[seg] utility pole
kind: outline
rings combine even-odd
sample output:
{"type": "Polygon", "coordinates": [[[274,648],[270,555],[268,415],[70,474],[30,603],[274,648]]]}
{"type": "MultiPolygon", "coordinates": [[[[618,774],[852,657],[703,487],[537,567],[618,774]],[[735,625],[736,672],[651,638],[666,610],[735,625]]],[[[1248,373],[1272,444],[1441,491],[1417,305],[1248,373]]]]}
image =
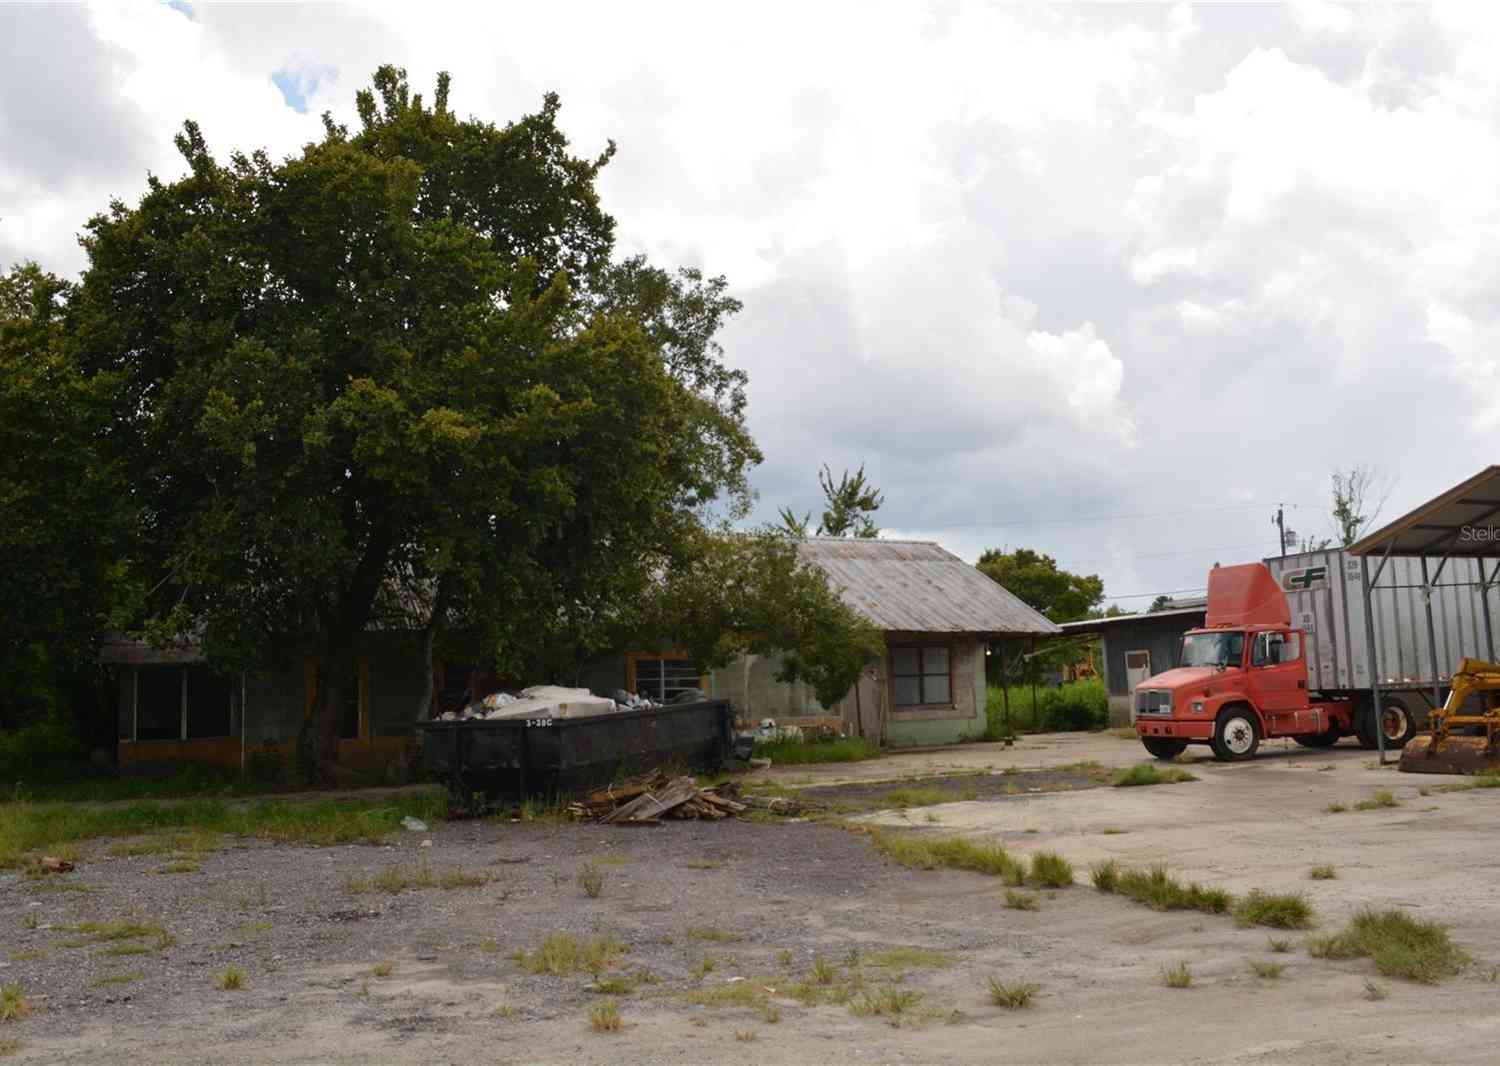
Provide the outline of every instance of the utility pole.
{"type": "Polygon", "coordinates": [[[1284,524],[1284,520],[1283,505],[1279,503],[1277,511],[1271,522],[1278,527],[1278,544],[1280,557],[1284,559],[1286,554],[1286,536],[1284,524]]]}

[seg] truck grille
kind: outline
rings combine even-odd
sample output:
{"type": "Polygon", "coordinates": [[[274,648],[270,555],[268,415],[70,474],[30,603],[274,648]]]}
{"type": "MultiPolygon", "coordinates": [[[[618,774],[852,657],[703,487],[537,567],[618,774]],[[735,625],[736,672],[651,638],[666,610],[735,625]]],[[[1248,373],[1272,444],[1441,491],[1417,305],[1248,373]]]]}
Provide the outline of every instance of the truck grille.
{"type": "Polygon", "coordinates": [[[1170,716],[1172,712],[1172,697],[1170,692],[1154,690],[1138,690],[1136,694],[1136,712],[1138,716],[1147,715],[1170,716]]]}

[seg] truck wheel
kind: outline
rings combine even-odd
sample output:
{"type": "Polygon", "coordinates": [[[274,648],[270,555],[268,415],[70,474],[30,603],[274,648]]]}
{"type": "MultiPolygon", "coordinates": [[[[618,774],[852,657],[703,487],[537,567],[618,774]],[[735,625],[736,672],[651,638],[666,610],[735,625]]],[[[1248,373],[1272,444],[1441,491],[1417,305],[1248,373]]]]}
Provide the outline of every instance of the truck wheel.
{"type": "Polygon", "coordinates": [[[1184,751],[1187,746],[1186,742],[1174,739],[1160,738],[1149,738],[1143,737],[1141,742],[1150,755],[1158,759],[1165,760],[1171,760],[1184,751]]]}
{"type": "Polygon", "coordinates": [[[1236,707],[1222,710],[1216,722],[1211,744],[1214,755],[1219,761],[1237,761],[1246,760],[1254,756],[1260,742],[1260,731],[1254,712],[1245,707],[1236,707]]]}
{"type": "MultiPolygon", "coordinates": [[[[1398,697],[1382,697],[1381,727],[1385,734],[1385,747],[1389,750],[1400,750],[1412,739],[1416,731],[1415,720],[1405,702],[1398,697]]],[[[1355,729],[1361,745],[1365,750],[1374,750],[1379,747],[1372,698],[1366,698],[1355,713],[1355,729]]]]}

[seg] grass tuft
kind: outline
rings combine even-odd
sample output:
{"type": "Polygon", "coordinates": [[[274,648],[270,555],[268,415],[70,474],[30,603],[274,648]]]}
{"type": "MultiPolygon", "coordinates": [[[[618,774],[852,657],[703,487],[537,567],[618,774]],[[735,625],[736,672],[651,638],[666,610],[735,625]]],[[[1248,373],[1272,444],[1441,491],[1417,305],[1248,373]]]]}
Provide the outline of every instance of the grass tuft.
{"type": "Polygon", "coordinates": [[[235,991],[242,990],[245,986],[245,975],[238,967],[230,966],[220,973],[215,979],[216,986],[222,991],[235,991]]]}
{"type": "Polygon", "coordinates": [[[689,939],[717,943],[736,943],[743,939],[742,935],[726,930],[709,927],[695,927],[688,929],[686,934],[689,939]]]}
{"type": "Polygon", "coordinates": [[[826,986],[832,984],[837,974],[836,967],[820,954],[815,954],[808,979],[814,984],[826,986]]]}
{"type": "Polygon", "coordinates": [[[1110,893],[1116,892],[1121,869],[1116,860],[1110,860],[1094,864],[1090,869],[1090,876],[1093,886],[1101,892],[1110,893]]]}
{"type": "Polygon", "coordinates": [[[877,990],[863,992],[859,998],[850,1002],[850,1009],[855,1015],[865,1017],[882,1017],[893,1026],[897,1027],[916,1019],[922,998],[921,993],[893,985],[886,985],[877,990]]]}
{"type": "Polygon", "coordinates": [[[604,872],[598,864],[593,862],[586,862],[580,866],[577,875],[577,883],[588,898],[595,899],[601,895],[604,883],[604,872]]]}
{"type": "Polygon", "coordinates": [[[1385,1000],[1388,996],[1388,991],[1367,978],[1364,982],[1364,992],[1367,999],[1374,1001],[1385,1000]]]}
{"type": "Polygon", "coordinates": [[[1004,904],[1007,908],[1026,911],[1034,911],[1039,909],[1039,903],[1036,896],[1009,888],[1004,895],[1004,904]]]}
{"type": "Polygon", "coordinates": [[[1179,961],[1170,967],[1164,967],[1162,971],[1162,981],[1165,986],[1171,988],[1186,988],[1190,986],[1193,978],[1189,965],[1186,961],[1179,961]]]}
{"type": "Polygon", "coordinates": [[[385,960],[376,964],[372,968],[372,974],[378,978],[386,978],[392,975],[395,970],[395,963],[389,960],[385,960]]]}
{"type": "Polygon", "coordinates": [[[607,936],[591,940],[579,941],[569,933],[554,933],[545,940],[535,952],[528,954],[523,951],[517,954],[516,961],[529,973],[562,976],[579,972],[586,972],[596,976],[615,962],[626,950],[625,946],[611,937],[607,936]]]}
{"type": "Polygon", "coordinates": [[[1300,894],[1269,894],[1255,888],[1234,906],[1233,914],[1238,924],[1246,927],[1256,925],[1282,929],[1306,929],[1313,924],[1311,904],[1300,894]]]}
{"type": "Polygon", "coordinates": [[[1365,811],[1399,806],[1400,802],[1390,790],[1377,790],[1369,799],[1358,802],[1354,806],[1354,810],[1365,811]]]}
{"type": "Polygon", "coordinates": [[[945,969],[953,966],[953,959],[949,954],[938,950],[916,947],[899,947],[884,951],[872,953],[865,958],[866,963],[873,967],[889,969],[945,969]]]}
{"type": "Polygon", "coordinates": [[[1074,883],[1074,872],[1070,862],[1054,852],[1037,852],[1032,855],[1028,879],[1031,883],[1045,887],[1057,888],[1069,886],[1074,883]]]}
{"type": "Polygon", "coordinates": [[[489,883],[492,876],[481,871],[466,871],[457,867],[435,872],[425,861],[415,866],[400,866],[386,867],[371,878],[347,878],[344,884],[345,892],[355,895],[376,892],[398,895],[409,890],[437,888],[450,890],[469,887],[479,887],[489,883]]]}
{"type": "Polygon", "coordinates": [[[1310,869],[1309,874],[1309,878],[1313,880],[1327,880],[1336,879],[1337,875],[1335,868],[1331,865],[1320,865],[1310,869]]]}
{"type": "Polygon", "coordinates": [[[1233,898],[1226,890],[1213,886],[1203,886],[1195,882],[1184,884],[1169,876],[1164,866],[1156,865],[1147,870],[1117,867],[1112,863],[1102,864],[1109,869],[1096,869],[1093,883],[1103,891],[1111,891],[1156,910],[1197,910],[1206,913],[1226,913],[1233,904],[1233,898]]]}
{"type": "Polygon", "coordinates": [[[964,869],[989,875],[1024,879],[1025,869],[999,844],[959,837],[931,837],[873,829],[868,832],[876,847],[895,862],[909,868],[929,870],[940,868],[964,869]]]}
{"type": "Polygon", "coordinates": [[[1180,783],[1198,780],[1197,776],[1188,771],[1174,767],[1163,768],[1151,763],[1142,763],[1118,772],[1113,776],[1112,783],[1115,787],[1132,787],[1180,783]]]}
{"type": "Polygon", "coordinates": [[[1283,938],[1268,937],[1268,946],[1269,950],[1275,953],[1289,953],[1292,949],[1292,945],[1289,939],[1283,938]]]}
{"type": "Polygon", "coordinates": [[[990,999],[994,1005],[1010,1009],[1022,1009],[1030,1006],[1033,997],[1040,986],[1034,983],[1022,982],[1004,983],[993,977],[988,977],[987,982],[990,999]]]}
{"type": "Polygon", "coordinates": [[[19,983],[8,983],[0,987],[0,1022],[15,1022],[30,1012],[31,1005],[24,995],[22,987],[19,983]]]}
{"type": "Polygon", "coordinates": [[[1255,976],[1262,979],[1279,979],[1287,967],[1285,963],[1272,963],[1260,961],[1251,961],[1250,967],[1255,976]]]}
{"type": "Polygon", "coordinates": [[[591,1030],[598,1032],[618,1032],[622,1026],[622,1022],[618,1007],[614,1000],[609,999],[590,1008],[588,1017],[591,1030]]]}
{"type": "Polygon", "coordinates": [[[1368,908],[1357,912],[1342,933],[1309,939],[1308,950],[1313,957],[1336,959],[1370,957],[1380,974],[1390,977],[1399,977],[1423,983],[1436,983],[1443,978],[1457,974],[1471,961],[1467,953],[1453,944],[1444,925],[1415,918],[1403,911],[1392,909],[1378,911],[1368,908]]]}
{"type": "Polygon", "coordinates": [[[1346,812],[1349,809],[1347,805],[1340,803],[1334,803],[1329,805],[1325,808],[1325,812],[1333,814],[1346,812]]]}

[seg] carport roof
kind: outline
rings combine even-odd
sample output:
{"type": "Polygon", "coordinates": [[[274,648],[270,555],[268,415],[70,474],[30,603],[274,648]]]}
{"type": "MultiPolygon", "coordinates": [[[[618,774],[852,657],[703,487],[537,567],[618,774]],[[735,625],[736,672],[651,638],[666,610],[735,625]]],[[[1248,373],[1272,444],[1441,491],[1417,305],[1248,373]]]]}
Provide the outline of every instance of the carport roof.
{"type": "Polygon", "coordinates": [[[1500,556],[1500,466],[1492,465],[1473,477],[1354,543],[1346,551],[1355,556],[1374,555],[1487,558],[1500,556]]]}
{"type": "Polygon", "coordinates": [[[1062,623],[1060,628],[1067,634],[1088,634],[1101,633],[1120,625],[1147,623],[1177,619],[1179,622],[1196,617],[1201,621],[1206,614],[1206,604],[1198,606],[1175,608],[1143,613],[1120,615],[1062,623]]]}

